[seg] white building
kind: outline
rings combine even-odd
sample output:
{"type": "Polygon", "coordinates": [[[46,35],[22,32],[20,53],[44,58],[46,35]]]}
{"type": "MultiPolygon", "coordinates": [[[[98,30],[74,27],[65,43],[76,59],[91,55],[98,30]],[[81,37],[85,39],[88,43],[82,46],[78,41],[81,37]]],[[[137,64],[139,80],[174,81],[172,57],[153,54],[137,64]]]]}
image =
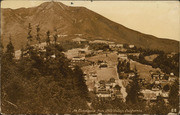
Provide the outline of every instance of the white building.
{"type": "Polygon", "coordinates": [[[132,45],[129,45],[129,48],[134,48],[136,46],[132,45]]]}
{"type": "Polygon", "coordinates": [[[74,62],[85,61],[85,57],[73,57],[72,60],[74,62]]]}
{"type": "Polygon", "coordinates": [[[122,44],[117,44],[116,47],[121,48],[123,48],[124,45],[122,44]]]}
{"type": "Polygon", "coordinates": [[[88,42],[91,43],[101,43],[108,44],[108,41],[102,40],[95,40],[93,41],[88,42]]]}
{"type": "Polygon", "coordinates": [[[116,46],[116,44],[109,44],[109,48],[115,48],[116,46]]]}
{"type": "Polygon", "coordinates": [[[125,60],[129,59],[128,58],[126,54],[118,54],[118,58],[125,60]]]}
{"type": "Polygon", "coordinates": [[[143,89],[145,90],[141,90],[141,92],[143,95],[143,99],[148,100],[156,100],[158,95],[159,97],[162,93],[162,91],[154,91],[147,89],[143,89]]]}
{"type": "Polygon", "coordinates": [[[17,50],[16,52],[15,50],[15,59],[20,59],[21,55],[21,50],[17,50]]]}
{"type": "Polygon", "coordinates": [[[81,43],[88,42],[86,41],[88,40],[84,39],[78,37],[76,38],[71,40],[74,42],[81,43]]]}
{"type": "Polygon", "coordinates": [[[111,93],[107,92],[98,92],[96,95],[101,98],[104,98],[111,97],[111,93]]]}

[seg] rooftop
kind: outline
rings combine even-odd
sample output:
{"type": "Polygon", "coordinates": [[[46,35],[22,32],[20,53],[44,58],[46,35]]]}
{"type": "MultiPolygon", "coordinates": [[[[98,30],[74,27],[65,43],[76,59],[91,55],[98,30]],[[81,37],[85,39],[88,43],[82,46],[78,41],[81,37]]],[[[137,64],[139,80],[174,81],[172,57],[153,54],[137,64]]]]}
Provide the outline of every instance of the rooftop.
{"type": "Polygon", "coordinates": [[[71,40],[79,42],[82,41],[86,41],[88,40],[84,39],[78,37],[74,39],[71,40]]]}

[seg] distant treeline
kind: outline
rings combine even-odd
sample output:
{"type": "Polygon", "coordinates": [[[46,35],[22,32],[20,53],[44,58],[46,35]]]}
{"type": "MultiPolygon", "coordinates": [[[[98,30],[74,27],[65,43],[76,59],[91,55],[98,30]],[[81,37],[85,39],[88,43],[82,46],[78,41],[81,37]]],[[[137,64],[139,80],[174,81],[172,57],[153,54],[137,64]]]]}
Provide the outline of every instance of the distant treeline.
{"type": "Polygon", "coordinates": [[[162,52],[163,51],[159,52],[152,52],[154,51],[150,52],[151,51],[147,52],[146,51],[142,53],[139,56],[139,57],[134,56],[130,55],[129,58],[135,61],[139,62],[143,64],[150,65],[154,68],[160,68],[163,72],[168,74],[173,73],[177,76],[179,76],[179,54],[176,54],[171,57],[167,57],[169,56],[167,54],[162,52]],[[147,61],[145,58],[145,56],[154,55],[152,54],[157,54],[158,56],[151,62],[147,61]]]}

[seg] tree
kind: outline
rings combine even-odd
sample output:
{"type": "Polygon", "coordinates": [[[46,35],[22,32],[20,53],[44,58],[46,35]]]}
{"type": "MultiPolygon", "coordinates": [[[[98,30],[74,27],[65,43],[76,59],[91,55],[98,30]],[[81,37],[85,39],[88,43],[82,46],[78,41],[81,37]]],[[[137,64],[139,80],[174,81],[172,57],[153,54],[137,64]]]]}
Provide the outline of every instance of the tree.
{"type": "MultiPolygon", "coordinates": [[[[14,54],[14,47],[10,39],[8,46],[7,44],[7,49],[5,53],[2,52],[1,60],[2,66],[1,72],[2,88],[1,87],[2,93],[2,111],[6,113],[14,114],[21,113],[30,113],[28,114],[35,113],[40,114],[44,113],[46,114],[53,113],[57,113],[61,114],[69,112],[70,113],[76,109],[81,109],[85,110],[88,108],[87,103],[89,96],[87,87],[85,83],[83,72],[78,66],[73,71],[69,66],[70,59],[69,61],[62,52],[63,48],[59,44],[55,45],[47,45],[45,52],[40,52],[37,48],[33,46],[29,46],[26,48],[22,47],[22,51],[26,56],[21,55],[24,58],[21,58],[15,62],[13,60],[13,63],[9,61],[9,56],[12,61],[14,54]],[[56,54],[55,58],[51,56],[56,54]],[[48,55],[46,58],[46,53],[48,55]]],[[[47,37],[50,37],[50,32],[47,32],[47,37]]]]}
{"type": "Polygon", "coordinates": [[[164,77],[165,80],[168,80],[169,78],[168,74],[167,76],[166,74],[164,77]]]}
{"type": "Polygon", "coordinates": [[[50,31],[47,31],[46,34],[47,35],[46,40],[47,45],[50,45],[50,31]]]}
{"type": "Polygon", "coordinates": [[[21,49],[21,58],[23,58],[24,54],[24,48],[22,44],[21,49]]]}
{"type": "Polygon", "coordinates": [[[169,85],[165,85],[163,88],[163,90],[167,92],[167,90],[168,92],[170,88],[169,85]]]}
{"type": "Polygon", "coordinates": [[[39,25],[37,25],[36,30],[37,34],[36,35],[36,39],[40,45],[40,42],[41,44],[40,37],[39,33],[40,29],[39,25]]]}
{"type": "Polygon", "coordinates": [[[178,108],[179,104],[179,95],[178,97],[179,91],[179,85],[178,80],[176,80],[173,85],[172,85],[170,89],[169,96],[168,100],[170,105],[174,108],[178,108]]]}
{"type": "Polygon", "coordinates": [[[12,62],[12,61],[14,57],[14,47],[11,41],[11,35],[9,38],[9,44],[8,42],[6,53],[6,57],[8,61],[12,62]]]}
{"type": "Polygon", "coordinates": [[[53,35],[54,38],[54,42],[56,46],[57,39],[58,37],[57,33],[57,30],[55,28],[55,32],[56,32],[54,36],[53,35]]]}
{"type": "MultiPolygon", "coordinates": [[[[0,57],[2,56],[4,52],[3,51],[4,47],[2,43],[2,40],[0,40],[0,57]]],[[[2,58],[0,58],[0,59],[1,59],[2,58]]]]}
{"type": "Polygon", "coordinates": [[[129,45],[128,44],[124,44],[124,46],[123,47],[127,49],[129,48],[129,45]]]}
{"type": "Polygon", "coordinates": [[[0,44],[0,49],[3,49],[4,47],[1,39],[0,44]]]}
{"type": "Polygon", "coordinates": [[[28,35],[27,40],[28,38],[27,45],[30,45],[30,43],[32,40],[31,30],[32,31],[31,23],[29,23],[28,30],[28,35]]]}
{"type": "Polygon", "coordinates": [[[88,96],[88,89],[86,84],[85,81],[83,74],[83,71],[77,66],[75,66],[74,73],[75,76],[74,81],[76,82],[73,82],[77,85],[75,86],[79,88],[78,89],[80,92],[81,97],[86,99],[90,98],[88,96]]]}
{"type": "Polygon", "coordinates": [[[126,98],[126,102],[131,104],[135,104],[139,102],[140,90],[139,80],[139,76],[137,72],[135,72],[135,76],[132,78],[132,82],[130,83],[130,87],[128,91],[127,92],[128,94],[126,98]]]}
{"type": "Polygon", "coordinates": [[[130,70],[130,62],[128,61],[126,65],[126,72],[129,72],[130,70]]]}
{"type": "Polygon", "coordinates": [[[121,90],[121,87],[119,85],[115,85],[115,89],[119,91],[121,90]]]}
{"type": "Polygon", "coordinates": [[[165,102],[161,96],[158,96],[157,99],[157,103],[156,104],[151,107],[153,108],[150,108],[150,113],[155,114],[165,114],[169,113],[170,109],[168,107],[165,103],[165,102]]]}

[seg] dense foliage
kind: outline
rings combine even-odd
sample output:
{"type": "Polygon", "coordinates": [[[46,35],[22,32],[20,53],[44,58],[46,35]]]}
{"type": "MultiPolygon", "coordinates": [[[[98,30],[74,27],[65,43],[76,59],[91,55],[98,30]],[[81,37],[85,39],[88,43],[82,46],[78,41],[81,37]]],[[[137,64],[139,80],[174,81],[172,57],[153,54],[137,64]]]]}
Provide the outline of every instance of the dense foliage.
{"type": "Polygon", "coordinates": [[[86,44],[87,43],[80,44],[76,42],[67,41],[63,41],[62,43],[61,41],[61,46],[63,47],[64,51],[65,51],[75,48],[84,48],[86,44]]]}
{"type": "Polygon", "coordinates": [[[174,110],[175,108],[177,113],[178,112],[179,106],[179,102],[178,104],[179,100],[179,84],[177,80],[176,80],[173,85],[172,85],[170,89],[169,96],[168,100],[170,105],[174,110]]]}
{"type": "Polygon", "coordinates": [[[179,76],[179,54],[175,54],[174,56],[170,57],[168,57],[165,53],[164,55],[160,55],[156,58],[154,59],[153,64],[152,66],[157,67],[158,67],[164,72],[170,74],[168,73],[173,73],[177,76],[179,76]]]}
{"type": "Polygon", "coordinates": [[[135,73],[135,75],[132,79],[132,80],[129,85],[129,88],[127,88],[127,92],[128,94],[126,98],[126,102],[130,104],[138,104],[136,103],[140,102],[140,97],[141,95],[140,90],[141,88],[139,82],[139,76],[137,72],[138,71],[133,72],[135,73]]]}
{"type": "Polygon", "coordinates": [[[109,50],[109,45],[104,43],[90,43],[89,46],[89,48],[96,51],[99,50],[103,50],[104,51],[109,50]]]}
{"type": "Polygon", "coordinates": [[[121,73],[128,73],[133,71],[130,69],[130,62],[125,60],[119,60],[117,66],[117,71],[120,79],[124,79],[123,78],[121,75],[121,73]]]}
{"type": "Polygon", "coordinates": [[[87,86],[86,86],[82,71],[77,65],[73,71],[69,66],[69,61],[62,52],[62,46],[52,44],[47,46],[45,52],[42,51],[30,46],[28,46],[23,50],[24,54],[22,56],[20,60],[13,60],[14,52],[11,41],[10,42],[7,47],[7,51],[2,53],[1,57],[2,67],[1,75],[2,81],[2,109],[3,113],[10,113],[8,114],[17,113],[15,114],[22,113],[53,113],[69,113],[75,109],[86,109],[87,105],[86,101],[89,101],[87,86]],[[55,57],[51,56],[55,54],[55,57]],[[9,56],[9,58],[5,57],[9,56]],[[12,59],[12,61],[8,60],[12,59]]]}
{"type": "Polygon", "coordinates": [[[131,56],[127,56],[131,59],[135,61],[139,62],[143,64],[150,65],[154,68],[160,68],[163,72],[168,74],[173,73],[177,76],[179,76],[179,54],[176,54],[171,57],[168,57],[168,55],[163,53],[159,53],[157,57],[151,62],[150,62],[145,59],[145,55],[146,56],[148,55],[145,53],[141,53],[143,54],[140,54],[139,58],[135,56],[129,55],[131,56]]]}

